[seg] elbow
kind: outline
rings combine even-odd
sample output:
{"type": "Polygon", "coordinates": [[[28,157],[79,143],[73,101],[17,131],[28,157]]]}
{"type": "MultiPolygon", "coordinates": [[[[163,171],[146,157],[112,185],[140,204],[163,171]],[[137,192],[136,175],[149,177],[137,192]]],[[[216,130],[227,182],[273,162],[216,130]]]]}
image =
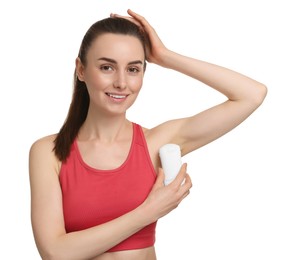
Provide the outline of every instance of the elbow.
{"type": "Polygon", "coordinates": [[[51,260],[62,259],[61,257],[57,255],[54,251],[46,250],[39,250],[40,255],[43,260],[51,260]]]}
{"type": "Polygon", "coordinates": [[[53,249],[55,248],[48,247],[47,248],[43,248],[39,250],[39,253],[42,259],[45,260],[58,260],[69,259],[69,258],[62,254],[57,250],[53,249]]]}
{"type": "Polygon", "coordinates": [[[55,247],[53,242],[46,239],[38,239],[38,241],[35,237],[35,242],[40,256],[42,260],[47,260],[64,259],[59,256],[58,257],[58,252],[57,247],[55,247]]]}
{"type": "Polygon", "coordinates": [[[267,94],[267,88],[264,84],[260,83],[258,83],[255,92],[252,97],[252,101],[256,108],[260,106],[263,102],[267,94]]]}
{"type": "MultiPolygon", "coordinates": [[[[39,250],[39,253],[41,257],[41,259],[46,260],[67,260],[71,259],[72,260],[85,258],[89,259],[89,257],[82,257],[76,250],[64,249],[60,248],[62,247],[53,247],[47,246],[49,247],[44,248],[41,250],[39,250]]],[[[92,257],[91,257],[92,259],[94,258],[92,257]]]]}
{"type": "Polygon", "coordinates": [[[262,104],[267,94],[268,90],[266,86],[267,85],[261,84],[260,83],[259,92],[260,92],[259,95],[259,103],[262,104]]]}
{"type": "Polygon", "coordinates": [[[70,258],[65,258],[59,255],[48,253],[50,252],[45,252],[41,254],[40,255],[43,260],[57,260],[68,259],[70,258]]]}

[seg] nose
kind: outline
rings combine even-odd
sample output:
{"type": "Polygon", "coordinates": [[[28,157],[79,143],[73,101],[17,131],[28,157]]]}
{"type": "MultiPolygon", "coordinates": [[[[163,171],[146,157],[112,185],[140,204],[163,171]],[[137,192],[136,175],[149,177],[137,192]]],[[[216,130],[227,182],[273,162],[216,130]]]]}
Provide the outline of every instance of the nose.
{"type": "Polygon", "coordinates": [[[126,77],[124,72],[118,71],[116,74],[116,76],[114,80],[113,86],[118,89],[125,89],[127,86],[126,77]]]}

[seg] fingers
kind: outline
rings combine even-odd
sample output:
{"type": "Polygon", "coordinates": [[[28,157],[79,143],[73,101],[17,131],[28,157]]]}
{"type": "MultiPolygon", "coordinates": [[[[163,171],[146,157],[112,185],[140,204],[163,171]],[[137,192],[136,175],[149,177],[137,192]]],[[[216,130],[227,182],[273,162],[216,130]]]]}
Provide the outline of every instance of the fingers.
{"type": "MultiPolygon", "coordinates": [[[[132,16],[125,16],[113,13],[112,14],[111,12],[110,17],[115,18],[121,18],[126,19],[132,22],[138,26],[140,27],[144,27],[143,26],[138,19],[131,15],[132,16]]],[[[139,15],[135,14],[135,15],[139,17],[139,15]]],[[[134,12],[133,13],[134,15],[134,12]]]]}
{"type": "Polygon", "coordinates": [[[181,189],[187,193],[188,196],[189,192],[189,191],[192,187],[192,182],[190,177],[189,174],[186,174],[184,183],[181,185],[181,189]]]}
{"type": "Polygon", "coordinates": [[[182,186],[191,186],[192,188],[192,182],[190,177],[189,174],[186,174],[185,179],[185,181],[182,186]]]}
{"type": "Polygon", "coordinates": [[[151,27],[144,17],[134,12],[130,9],[128,9],[127,12],[130,16],[125,16],[117,14],[112,13],[111,12],[110,17],[117,17],[126,19],[134,23],[144,30],[144,31],[151,30],[153,29],[151,27]]]}
{"type": "MultiPolygon", "coordinates": [[[[176,187],[174,188],[178,189],[182,186],[183,186],[187,189],[190,189],[192,186],[191,178],[190,177],[187,173],[187,163],[183,163],[181,167],[179,172],[173,181],[169,184],[167,185],[169,186],[176,187]]],[[[161,167],[160,170],[162,170],[163,178],[164,180],[164,173],[161,167]]]]}
{"type": "Polygon", "coordinates": [[[175,180],[167,186],[164,185],[164,174],[163,169],[159,168],[158,176],[154,185],[150,193],[145,201],[144,205],[148,206],[150,210],[155,215],[154,219],[158,219],[172,211],[174,209],[189,195],[191,186],[192,186],[190,177],[186,172],[187,165],[185,163],[182,167],[177,180],[175,180]],[[184,184],[181,182],[184,181],[184,184]]]}
{"type": "Polygon", "coordinates": [[[144,17],[134,12],[130,9],[127,10],[129,11],[127,11],[129,15],[135,19],[140,25],[145,32],[149,35],[151,35],[156,34],[156,33],[154,29],[144,17]]]}
{"type": "Polygon", "coordinates": [[[185,179],[187,172],[187,163],[183,163],[178,174],[177,175],[175,179],[171,184],[174,186],[175,186],[179,187],[181,184],[182,186],[182,184],[185,179]]]}
{"type": "Polygon", "coordinates": [[[190,190],[192,186],[192,183],[189,175],[187,174],[186,173],[185,181],[180,187],[179,191],[178,191],[180,195],[180,197],[178,203],[179,204],[183,200],[190,194],[190,190]]]}
{"type": "Polygon", "coordinates": [[[173,182],[168,185],[170,185],[180,192],[181,195],[182,193],[182,198],[181,200],[185,198],[189,193],[192,186],[192,182],[190,177],[188,173],[187,175],[187,165],[188,164],[184,163],[181,168],[178,174],[173,182]]]}
{"type": "Polygon", "coordinates": [[[130,9],[128,9],[127,13],[132,17],[138,21],[144,28],[145,26],[147,23],[147,22],[144,17],[134,12],[130,9]]]}

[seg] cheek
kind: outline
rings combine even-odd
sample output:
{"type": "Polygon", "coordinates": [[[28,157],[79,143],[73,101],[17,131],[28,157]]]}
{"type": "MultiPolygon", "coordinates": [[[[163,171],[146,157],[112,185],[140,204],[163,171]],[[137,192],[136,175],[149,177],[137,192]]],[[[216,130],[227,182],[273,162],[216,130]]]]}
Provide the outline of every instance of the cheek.
{"type": "Polygon", "coordinates": [[[137,77],[130,79],[129,85],[131,90],[133,90],[135,92],[139,92],[142,86],[143,82],[143,76],[139,77],[137,77]]]}
{"type": "Polygon", "coordinates": [[[95,73],[89,77],[88,78],[86,82],[88,88],[91,88],[95,90],[101,90],[105,88],[111,84],[112,84],[112,78],[110,77],[103,76],[97,73],[95,73]]]}

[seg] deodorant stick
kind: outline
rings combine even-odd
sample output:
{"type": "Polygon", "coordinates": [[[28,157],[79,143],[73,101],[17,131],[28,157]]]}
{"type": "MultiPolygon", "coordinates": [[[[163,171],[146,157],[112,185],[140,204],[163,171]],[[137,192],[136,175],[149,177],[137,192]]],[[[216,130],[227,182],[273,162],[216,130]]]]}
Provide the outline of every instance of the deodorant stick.
{"type": "Polygon", "coordinates": [[[177,175],[182,165],[181,155],[181,151],[179,145],[175,144],[166,144],[161,147],[159,151],[159,155],[161,160],[162,167],[164,171],[165,177],[164,184],[167,185],[173,181],[177,175]]]}

